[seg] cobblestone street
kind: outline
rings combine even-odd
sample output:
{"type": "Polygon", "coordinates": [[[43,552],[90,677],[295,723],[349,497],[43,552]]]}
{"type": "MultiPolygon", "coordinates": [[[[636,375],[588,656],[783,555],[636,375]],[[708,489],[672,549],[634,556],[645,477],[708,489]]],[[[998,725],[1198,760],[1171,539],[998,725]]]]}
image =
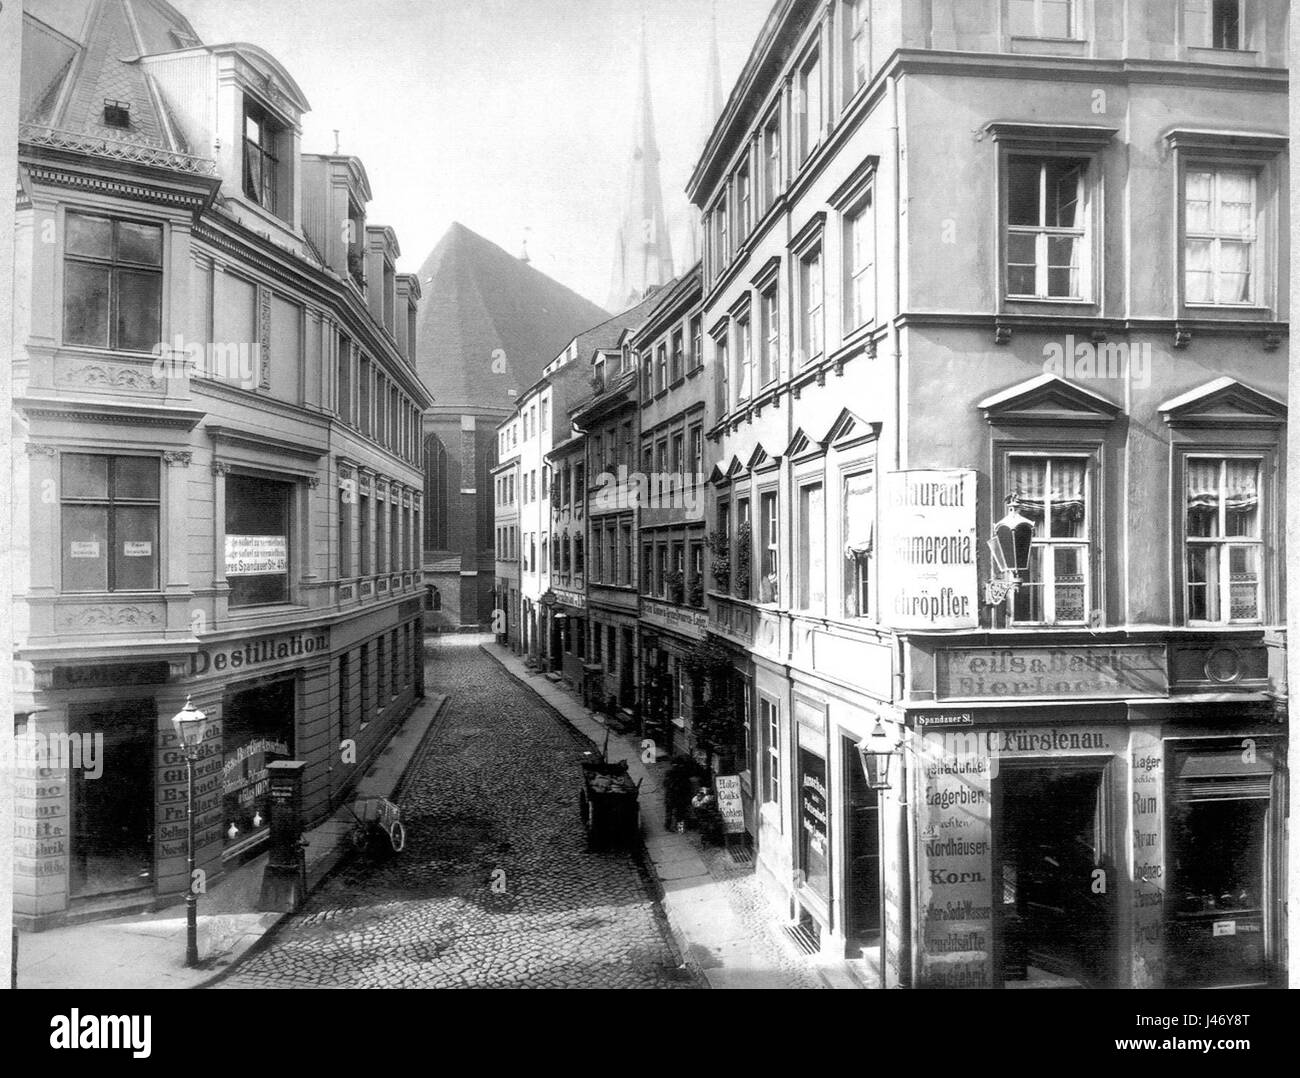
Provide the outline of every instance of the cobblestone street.
{"type": "Polygon", "coordinates": [[[279,929],[270,945],[241,964],[219,987],[696,987],[696,979],[679,966],[661,909],[651,896],[651,884],[631,851],[589,851],[577,809],[579,762],[589,746],[478,649],[479,637],[449,636],[429,643],[428,686],[450,698],[409,772],[400,797],[407,833],[406,851],[385,860],[353,856],[279,929]]]}

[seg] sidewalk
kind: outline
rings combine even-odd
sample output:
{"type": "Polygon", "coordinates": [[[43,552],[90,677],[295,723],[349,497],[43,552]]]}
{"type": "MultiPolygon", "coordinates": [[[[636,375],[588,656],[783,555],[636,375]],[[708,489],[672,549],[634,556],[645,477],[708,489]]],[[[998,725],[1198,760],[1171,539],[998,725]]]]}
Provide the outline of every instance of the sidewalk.
{"type": "MultiPolygon", "coordinates": [[[[646,859],[663,892],[663,905],[681,953],[714,988],[787,988],[860,987],[840,968],[804,955],[774,930],[782,918],[754,879],[752,867],[736,865],[724,849],[704,847],[696,834],[663,830],[664,808],[662,781],[667,764],[646,765],[641,761],[638,738],[608,731],[608,756],[611,761],[627,760],[630,777],[642,781],[639,798],[646,859]]],[[[606,726],[564,688],[525,666],[523,660],[492,642],[480,648],[597,746],[605,744],[606,726]]]]}
{"type": "MultiPolygon", "coordinates": [[[[186,921],[183,901],[159,911],[90,922],[19,936],[18,988],[197,988],[221,977],[288,914],[257,911],[264,868],[269,855],[265,853],[226,873],[198,902],[198,949],[203,968],[185,968],[186,921]]],[[[391,797],[447,698],[431,693],[408,715],[357,786],[354,795],[391,797]]],[[[313,890],[344,856],[352,818],[343,805],[330,819],[305,833],[308,889],[313,890]]]]}

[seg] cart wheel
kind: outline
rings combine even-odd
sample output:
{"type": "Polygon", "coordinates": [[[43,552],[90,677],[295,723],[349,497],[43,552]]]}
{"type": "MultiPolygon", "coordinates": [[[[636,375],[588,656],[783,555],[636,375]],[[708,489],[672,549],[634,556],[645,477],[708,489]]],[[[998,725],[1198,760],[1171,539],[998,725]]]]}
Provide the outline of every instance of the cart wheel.
{"type": "Polygon", "coordinates": [[[400,853],[404,849],[406,838],[404,827],[400,821],[394,821],[391,825],[389,832],[389,839],[394,853],[400,853]]]}

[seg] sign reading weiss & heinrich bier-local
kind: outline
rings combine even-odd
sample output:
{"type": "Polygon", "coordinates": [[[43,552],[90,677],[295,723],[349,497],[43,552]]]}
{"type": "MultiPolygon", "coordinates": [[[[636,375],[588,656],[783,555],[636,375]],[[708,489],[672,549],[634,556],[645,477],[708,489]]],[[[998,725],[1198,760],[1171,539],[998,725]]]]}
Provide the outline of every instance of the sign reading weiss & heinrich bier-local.
{"type": "Polygon", "coordinates": [[[881,515],[882,545],[882,620],[898,629],[958,629],[979,627],[976,526],[976,473],[969,469],[896,471],[884,474],[881,515]]]}
{"type": "Polygon", "coordinates": [[[1168,693],[1167,659],[1164,645],[1069,645],[1049,647],[1031,646],[1008,648],[954,648],[938,651],[936,665],[936,698],[945,699],[1084,697],[1101,698],[1162,697],[1168,693]]]}

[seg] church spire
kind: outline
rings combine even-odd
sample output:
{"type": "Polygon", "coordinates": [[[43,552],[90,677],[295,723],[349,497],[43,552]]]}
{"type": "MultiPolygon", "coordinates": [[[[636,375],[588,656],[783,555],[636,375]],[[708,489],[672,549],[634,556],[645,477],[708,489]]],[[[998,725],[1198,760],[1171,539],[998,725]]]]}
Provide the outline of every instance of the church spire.
{"type": "Polygon", "coordinates": [[[659,170],[659,154],[654,128],[645,22],[643,17],[640,48],[638,95],[625,209],[615,241],[615,252],[609,299],[606,305],[611,311],[621,311],[639,302],[653,286],[667,283],[673,276],[671,245],[665,216],[659,170]]]}
{"type": "MultiPolygon", "coordinates": [[[[701,127],[699,138],[700,154],[706,146],[725,104],[722,87],[721,68],[718,45],[715,1],[712,6],[709,49],[702,97],[704,108],[700,119],[701,127]]],[[[703,227],[700,213],[692,208],[690,219],[687,227],[689,252],[688,267],[703,258],[703,227]]]]}

